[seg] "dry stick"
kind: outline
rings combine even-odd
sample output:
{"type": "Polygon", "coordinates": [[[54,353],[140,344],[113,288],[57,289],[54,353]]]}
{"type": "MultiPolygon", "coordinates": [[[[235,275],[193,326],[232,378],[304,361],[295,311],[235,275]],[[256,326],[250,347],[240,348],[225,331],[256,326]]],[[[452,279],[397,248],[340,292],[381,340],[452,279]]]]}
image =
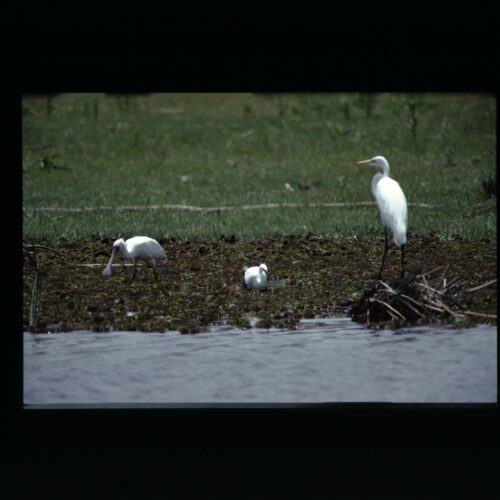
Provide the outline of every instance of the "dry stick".
{"type": "Polygon", "coordinates": [[[423,307],[422,305],[415,300],[408,296],[394,291],[391,287],[384,282],[380,281],[381,284],[384,285],[387,289],[387,293],[389,293],[393,295],[398,296],[401,302],[402,302],[422,318],[424,318],[424,315],[409,304],[404,300],[401,297],[408,299],[413,302],[419,307],[423,307]]]}
{"type": "Polygon", "coordinates": [[[463,282],[465,278],[463,277],[455,277],[457,278],[453,278],[448,282],[448,286],[446,288],[449,290],[459,285],[463,282]]]}
{"type": "MultiPolygon", "coordinates": [[[[403,297],[411,301],[418,306],[422,308],[424,306],[423,305],[414,299],[404,294],[397,292],[396,292],[393,290],[387,290],[387,292],[397,296],[401,299],[401,297],[403,297]]],[[[405,302],[407,301],[402,301],[406,304],[410,307],[412,307],[410,305],[405,302]]]]}
{"type": "MultiPolygon", "coordinates": [[[[424,275],[421,276],[425,284],[419,283],[416,284],[426,292],[428,304],[425,304],[425,307],[442,313],[445,312],[456,318],[457,317],[463,317],[463,313],[455,313],[441,300],[440,296],[444,295],[447,287],[449,291],[449,289],[461,283],[465,278],[456,278],[451,281],[443,290],[437,290],[429,285],[424,275]]],[[[443,271],[438,281],[443,279],[444,273],[443,271]]],[[[449,267],[447,265],[444,272],[449,267]]]]}
{"type": "MultiPolygon", "coordinates": [[[[417,283],[417,286],[419,286],[428,290],[435,293],[444,294],[443,290],[438,290],[437,287],[438,285],[434,284],[434,286],[429,285],[429,284],[424,275],[422,275],[422,279],[424,283],[424,284],[421,283],[417,283]]],[[[439,284],[440,279],[442,278],[438,278],[435,283],[439,284]]]]}
{"type": "Polygon", "coordinates": [[[411,297],[406,295],[407,294],[400,294],[399,293],[400,297],[404,297],[404,298],[409,300],[416,304],[418,306],[422,308],[424,307],[423,305],[416,300],[411,297]]]}
{"type": "MultiPolygon", "coordinates": [[[[61,212],[78,212],[108,210],[146,210],[169,209],[195,211],[207,213],[230,210],[245,210],[295,207],[318,208],[324,207],[337,208],[342,208],[372,206],[376,204],[373,202],[343,202],[321,203],[288,203],[271,203],[254,205],[207,207],[177,204],[152,205],[142,206],[120,206],[114,207],[110,206],[92,207],[78,207],[74,208],[58,207],[33,207],[23,208],[23,211],[30,210],[36,212],[44,211],[61,212]]],[[[433,205],[422,203],[409,203],[408,205],[413,207],[434,209],[440,207],[440,205],[433,205]]]]}
{"type": "Polygon", "coordinates": [[[420,287],[433,292],[436,294],[443,295],[445,292],[442,290],[438,290],[430,286],[426,283],[425,285],[420,284],[422,283],[417,283],[417,286],[421,286],[420,287]]]}
{"type": "MultiPolygon", "coordinates": [[[[70,264],[65,267],[101,267],[106,265],[103,263],[86,263],[84,264],[70,264]]],[[[118,263],[116,264],[112,264],[112,267],[131,266],[135,265],[131,263],[118,263]]],[[[143,266],[145,264],[136,264],[138,268],[139,267],[143,266]]]]}
{"type": "Polygon", "coordinates": [[[497,319],[497,315],[495,315],[480,313],[466,310],[461,312],[466,315],[470,315],[475,316],[488,318],[497,319]]]}
{"type": "MultiPolygon", "coordinates": [[[[428,285],[427,281],[424,274],[423,276],[422,274],[422,278],[423,280],[425,285],[424,289],[426,290],[427,294],[427,299],[429,302],[430,298],[430,294],[428,288],[429,288],[428,285]]],[[[421,283],[418,283],[416,284],[422,287],[423,287],[421,283]]]]}
{"type": "Polygon", "coordinates": [[[422,274],[416,276],[416,278],[423,278],[428,275],[433,273],[443,268],[445,266],[440,266],[432,270],[422,274]]]}
{"type": "Polygon", "coordinates": [[[488,286],[494,283],[496,283],[497,279],[494,279],[490,281],[478,286],[465,290],[468,292],[473,292],[488,286]]]}
{"type": "Polygon", "coordinates": [[[380,280],[379,279],[379,283],[383,285],[387,290],[390,293],[396,294],[396,293],[392,287],[391,287],[386,283],[380,280]]]}
{"type": "Polygon", "coordinates": [[[399,319],[397,318],[399,317],[394,314],[389,310],[387,310],[387,312],[393,320],[394,319],[399,319]]]}
{"type": "Polygon", "coordinates": [[[463,317],[463,314],[454,312],[445,304],[440,300],[436,298],[436,302],[432,302],[439,306],[443,307],[444,310],[454,317],[463,317]]]}
{"type": "Polygon", "coordinates": [[[402,319],[405,320],[407,319],[398,311],[390,305],[382,300],[371,297],[369,300],[371,302],[376,302],[380,303],[384,305],[389,309],[393,311],[402,319]]]}
{"type": "Polygon", "coordinates": [[[433,310],[441,313],[445,312],[444,309],[433,306],[429,304],[425,304],[425,308],[433,310]]]}
{"type": "MultiPolygon", "coordinates": [[[[418,311],[412,306],[407,302],[401,298],[402,295],[399,296],[400,301],[404,303],[406,305],[413,311],[417,314],[422,318],[426,317],[421,313],[418,311]]],[[[410,300],[412,300],[411,298],[410,300]]]]}
{"type": "Polygon", "coordinates": [[[450,290],[455,287],[461,285],[465,280],[466,276],[457,276],[447,280],[445,280],[447,284],[444,284],[443,289],[450,290]]]}
{"type": "Polygon", "coordinates": [[[445,266],[440,278],[439,278],[438,282],[442,280],[443,282],[444,288],[446,288],[446,280],[445,275],[449,267],[449,264],[448,264],[445,266]]]}
{"type": "MultiPolygon", "coordinates": [[[[390,316],[392,319],[396,319],[399,318],[388,309],[386,311],[390,316]]],[[[376,299],[372,299],[374,300],[370,300],[370,302],[374,302],[374,301],[378,302],[382,302],[376,299]]],[[[367,309],[368,314],[369,313],[369,309],[367,309]]]]}
{"type": "Polygon", "coordinates": [[[59,252],[59,251],[47,246],[36,244],[26,244],[22,246],[25,248],[41,248],[50,250],[60,255],[61,256],[63,256],[61,252],[59,252]]]}

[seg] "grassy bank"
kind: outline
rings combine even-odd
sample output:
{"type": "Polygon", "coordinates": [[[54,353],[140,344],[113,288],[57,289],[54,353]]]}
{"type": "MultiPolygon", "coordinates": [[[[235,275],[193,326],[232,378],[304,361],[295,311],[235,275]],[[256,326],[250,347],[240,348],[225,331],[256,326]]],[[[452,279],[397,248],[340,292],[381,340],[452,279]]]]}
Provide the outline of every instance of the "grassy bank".
{"type": "Polygon", "coordinates": [[[373,170],[355,166],[354,162],[380,153],[389,159],[392,176],[400,182],[409,202],[409,228],[416,235],[434,234],[439,238],[496,238],[496,205],[487,187],[495,175],[495,98],[481,95],[411,94],[313,94],[291,95],[218,94],[155,94],[132,97],[97,94],[59,94],[52,98],[25,96],[23,100],[23,228],[25,242],[85,239],[92,235],[129,236],[142,234],[157,238],[206,238],[215,240],[222,234],[234,234],[246,241],[268,235],[298,235],[310,233],[362,240],[383,236],[376,207],[322,208],[297,207],[214,212],[195,212],[161,209],[79,212],[35,211],[45,207],[61,208],[104,207],[183,204],[207,207],[251,205],[273,203],[371,202],[370,184],[373,170]],[[425,203],[439,206],[433,210],[412,205],[425,203]],[[288,182],[294,191],[284,188],[288,182]]]}

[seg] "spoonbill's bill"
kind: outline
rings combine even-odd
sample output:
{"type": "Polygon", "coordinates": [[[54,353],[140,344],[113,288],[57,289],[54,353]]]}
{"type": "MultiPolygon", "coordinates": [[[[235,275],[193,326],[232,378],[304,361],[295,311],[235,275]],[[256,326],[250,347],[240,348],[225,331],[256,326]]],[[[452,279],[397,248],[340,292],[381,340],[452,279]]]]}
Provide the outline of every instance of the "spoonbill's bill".
{"type": "Polygon", "coordinates": [[[111,266],[118,248],[123,259],[132,260],[134,265],[132,280],[135,278],[136,270],[136,260],[143,260],[151,267],[156,279],[157,275],[154,268],[158,260],[166,260],[167,258],[162,248],[158,242],[151,238],[143,236],[136,236],[125,241],[121,238],[114,241],[110,259],[106,267],[101,274],[106,278],[112,275],[111,266]]]}
{"type": "Polygon", "coordinates": [[[270,287],[280,287],[285,286],[281,280],[270,280],[270,277],[267,266],[264,262],[258,266],[254,266],[249,268],[247,267],[244,268],[244,282],[246,287],[250,289],[260,289],[270,287]]]}
{"type": "Polygon", "coordinates": [[[377,173],[373,176],[371,189],[379,210],[384,227],[385,242],[383,258],[379,273],[379,279],[381,279],[388,246],[387,228],[391,229],[393,236],[393,240],[396,245],[401,247],[401,277],[404,278],[404,247],[406,243],[407,223],[407,203],[406,198],[399,184],[393,179],[389,175],[390,170],[388,161],[382,156],[376,156],[370,159],[356,162],[358,165],[365,164],[381,169],[382,172],[377,173]]]}

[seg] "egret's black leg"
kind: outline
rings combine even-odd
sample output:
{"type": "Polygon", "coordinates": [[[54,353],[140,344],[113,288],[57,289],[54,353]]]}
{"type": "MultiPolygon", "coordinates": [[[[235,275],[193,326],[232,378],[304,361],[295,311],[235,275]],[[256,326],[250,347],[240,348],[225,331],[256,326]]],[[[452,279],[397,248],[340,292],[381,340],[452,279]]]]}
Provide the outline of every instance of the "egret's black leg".
{"type": "Polygon", "coordinates": [[[384,231],[385,241],[384,248],[384,252],[378,279],[382,279],[382,273],[384,266],[386,255],[388,248],[388,243],[387,230],[385,226],[384,227],[384,231]]]}
{"type": "Polygon", "coordinates": [[[157,274],[157,273],[154,267],[152,267],[152,268],[154,275],[156,281],[158,279],[157,274]]]}
{"type": "Polygon", "coordinates": [[[134,280],[136,275],[136,262],[134,259],[133,273],[132,280],[134,280]]]}
{"type": "Polygon", "coordinates": [[[405,244],[401,245],[401,270],[402,268],[401,277],[403,280],[404,276],[404,252],[405,244]]]}

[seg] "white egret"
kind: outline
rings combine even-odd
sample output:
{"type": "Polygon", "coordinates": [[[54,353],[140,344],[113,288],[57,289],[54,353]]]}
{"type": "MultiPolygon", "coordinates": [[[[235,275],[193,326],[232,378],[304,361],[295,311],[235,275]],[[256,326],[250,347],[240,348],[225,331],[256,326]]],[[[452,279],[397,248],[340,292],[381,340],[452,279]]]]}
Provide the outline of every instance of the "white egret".
{"type": "Polygon", "coordinates": [[[363,164],[376,167],[382,170],[382,173],[376,173],[372,180],[372,192],[378,207],[384,227],[385,242],[384,253],[381,266],[379,273],[379,279],[381,279],[388,246],[387,228],[391,229],[393,236],[393,240],[396,245],[401,247],[401,277],[404,278],[404,247],[406,243],[407,223],[407,205],[406,198],[399,184],[393,179],[389,175],[390,170],[388,161],[382,156],[376,156],[370,159],[356,162],[358,165],[363,164]]]}
{"type": "Polygon", "coordinates": [[[244,282],[246,287],[250,289],[259,289],[271,287],[280,287],[285,286],[281,280],[270,280],[270,277],[267,266],[264,262],[258,266],[249,267],[244,267],[244,282]]]}
{"type": "Polygon", "coordinates": [[[154,268],[156,265],[157,260],[166,260],[167,258],[162,248],[158,242],[151,238],[143,236],[137,236],[124,241],[122,238],[118,239],[113,243],[113,247],[111,257],[106,267],[101,274],[105,277],[108,277],[112,275],[111,267],[113,260],[118,249],[119,249],[123,259],[132,260],[134,264],[134,267],[132,279],[135,279],[136,267],[136,260],[144,260],[153,270],[156,279],[158,277],[154,268]]]}

